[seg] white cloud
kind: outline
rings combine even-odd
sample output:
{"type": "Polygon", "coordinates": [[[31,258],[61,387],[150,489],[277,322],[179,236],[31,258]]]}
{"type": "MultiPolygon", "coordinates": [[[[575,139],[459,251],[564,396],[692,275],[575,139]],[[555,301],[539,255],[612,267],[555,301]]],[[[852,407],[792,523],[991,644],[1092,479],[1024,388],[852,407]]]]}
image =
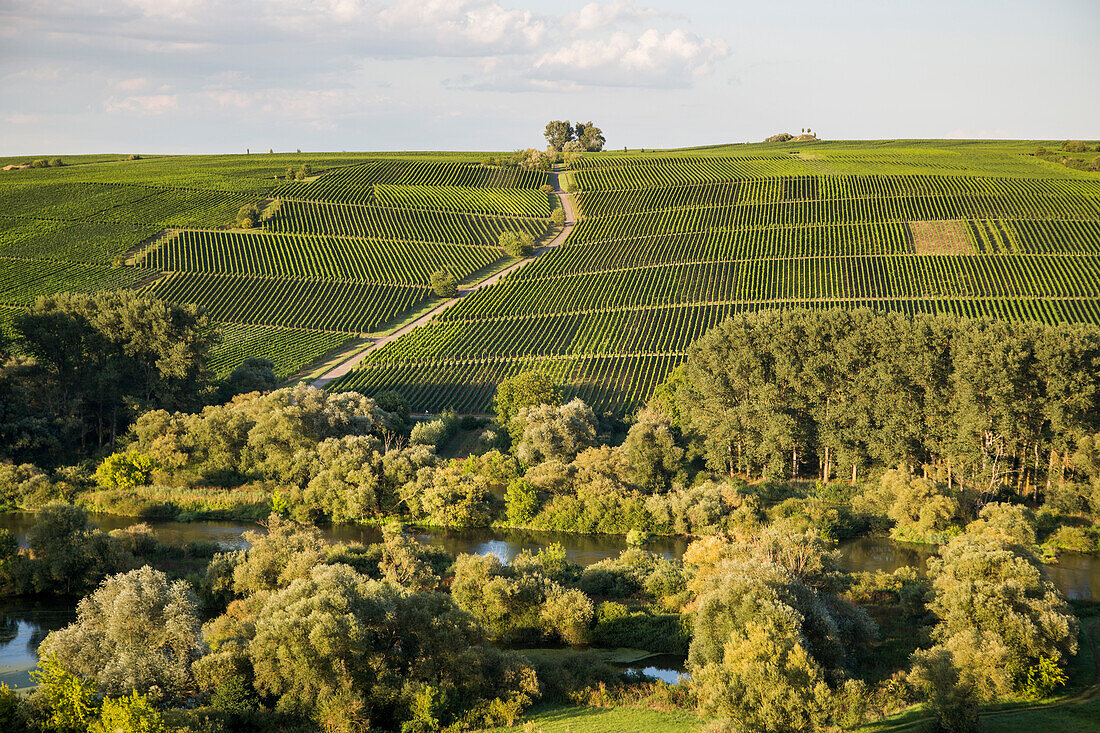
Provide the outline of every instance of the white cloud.
{"type": "Polygon", "coordinates": [[[108,113],[123,112],[136,112],[142,114],[162,114],[180,109],[179,94],[155,94],[153,95],[136,95],[119,98],[114,96],[108,98],[103,107],[108,113]]]}
{"type": "Polygon", "coordinates": [[[696,36],[669,15],[644,6],[645,0],[594,0],[571,12],[525,0],[50,0],[0,0],[0,37],[10,37],[4,48],[20,65],[0,70],[6,97],[20,112],[46,114],[55,120],[76,110],[97,110],[87,118],[112,134],[153,136],[173,125],[220,125],[217,135],[252,126],[274,135],[301,127],[318,128],[343,122],[353,131],[409,114],[408,109],[439,109],[407,124],[407,128],[432,129],[433,120],[485,102],[483,95],[438,95],[439,89],[504,93],[574,92],[613,86],[648,88],[686,88],[726,51],[722,41],[696,36]]]}
{"type": "Polygon", "coordinates": [[[384,30],[432,40],[447,47],[455,45],[455,41],[484,50],[501,51],[520,48],[531,48],[541,42],[546,35],[548,24],[546,20],[538,17],[530,11],[507,9],[497,3],[484,0],[410,0],[384,7],[377,12],[377,19],[384,30]]]}
{"type": "Polygon", "coordinates": [[[118,79],[111,82],[111,86],[119,90],[126,92],[134,92],[143,90],[149,86],[149,79],[142,77],[134,77],[136,78],[118,79]]]}
{"type": "Polygon", "coordinates": [[[597,86],[688,87],[693,78],[708,72],[711,64],[727,55],[727,49],[723,40],[703,38],[678,28],[666,33],[649,28],[637,37],[618,31],[605,38],[576,40],[567,46],[544,55],[534,63],[539,78],[554,78],[579,84],[597,86]]]}
{"type": "Polygon", "coordinates": [[[605,3],[591,2],[567,16],[565,26],[576,32],[587,32],[607,29],[624,23],[637,21],[659,15],[658,11],[650,8],[644,8],[637,6],[633,0],[612,0],[605,3]]]}

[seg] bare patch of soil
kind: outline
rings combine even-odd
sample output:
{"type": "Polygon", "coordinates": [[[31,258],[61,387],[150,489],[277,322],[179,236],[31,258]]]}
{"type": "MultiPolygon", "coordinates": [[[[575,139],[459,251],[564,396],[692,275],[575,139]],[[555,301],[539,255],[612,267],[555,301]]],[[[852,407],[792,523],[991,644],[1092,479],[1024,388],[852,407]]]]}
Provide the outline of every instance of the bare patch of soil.
{"type": "Polygon", "coordinates": [[[944,220],[942,221],[913,221],[909,222],[913,240],[913,249],[916,254],[973,254],[974,251],[961,220],[944,220]]]}

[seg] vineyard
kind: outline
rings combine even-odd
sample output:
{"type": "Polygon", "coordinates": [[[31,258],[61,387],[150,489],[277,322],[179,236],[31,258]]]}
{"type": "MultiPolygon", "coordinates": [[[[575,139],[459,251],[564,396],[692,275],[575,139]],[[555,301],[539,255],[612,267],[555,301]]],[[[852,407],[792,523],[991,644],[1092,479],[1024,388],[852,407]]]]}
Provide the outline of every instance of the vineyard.
{"type": "Polygon", "coordinates": [[[99,290],[123,288],[134,286],[154,273],[140,268],[118,267],[62,262],[55,262],[0,258],[0,305],[31,305],[38,297],[64,291],[92,293],[99,290]]]}
{"type": "Polygon", "coordinates": [[[546,221],[537,219],[485,216],[446,212],[354,205],[287,201],[280,204],[276,212],[267,222],[265,228],[269,231],[283,233],[298,233],[365,238],[377,238],[427,242],[448,242],[464,244],[495,244],[503,231],[525,231],[537,239],[546,231],[546,221]]]}
{"type": "Polygon", "coordinates": [[[313,360],[317,355],[338,347],[347,342],[349,337],[344,334],[302,329],[223,323],[217,325],[223,339],[211,352],[211,368],[220,377],[227,376],[248,357],[270,359],[274,364],[274,370],[279,379],[285,379],[313,360]]]}
{"type": "Polygon", "coordinates": [[[582,218],[566,243],[494,285],[476,291],[426,325],[374,351],[332,388],[372,392],[392,388],[402,392],[415,410],[488,412],[495,382],[519,370],[541,367],[600,411],[624,414],[640,406],[699,336],[731,314],[773,307],[863,307],[909,313],[953,313],[976,317],[1054,322],[1100,322],[1100,177],[1057,168],[1030,156],[1024,144],[898,144],[820,143],[794,150],[782,145],[734,146],[682,151],[588,155],[572,164],[573,199],[582,218]]]}
{"type": "MultiPolygon", "coordinates": [[[[544,368],[599,410],[623,414],[637,408],[705,331],[731,314],[771,307],[856,307],[1057,322],[1100,322],[1100,176],[1034,157],[1037,142],[897,141],[729,145],[680,150],[587,154],[561,173],[579,220],[567,240],[486,287],[478,287],[424,325],[371,352],[333,389],[401,390],[414,410],[487,412],[498,380],[521,369],[544,368]]],[[[0,331],[41,294],[126,288],[206,308],[221,334],[212,368],[224,376],[249,356],[269,358],[286,378],[359,335],[384,333],[441,303],[429,286],[432,273],[445,268],[466,288],[515,262],[497,245],[502,232],[524,232],[545,243],[556,200],[539,189],[553,179],[545,172],[481,164],[483,153],[282,154],[164,157],[129,160],[93,155],[76,165],[5,172],[0,178],[0,331]],[[247,203],[263,210],[250,230],[235,227],[237,211],[247,203]]]]}
{"type": "Polygon", "coordinates": [[[146,290],[148,294],[171,302],[192,303],[202,306],[215,320],[256,325],[271,325],[348,332],[368,332],[376,329],[429,297],[430,290],[417,287],[296,278],[274,278],[192,273],[172,273],[158,280],[146,290]]]}
{"type": "Polygon", "coordinates": [[[428,286],[431,272],[447,266],[457,277],[464,278],[497,262],[506,255],[498,248],[455,244],[391,242],[369,239],[356,239],[234,231],[201,231],[183,230],[172,235],[158,245],[145,251],[140,262],[150,269],[242,275],[254,275],[428,286]]]}
{"type": "Polygon", "coordinates": [[[6,172],[0,183],[0,302],[5,324],[38,297],[57,292],[136,288],[153,297],[201,306],[217,322],[221,340],[213,355],[213,370],[225,376],[250,355],[272,359],[279,377],[288,377],[359,334],[383,330],[438,300],[429,287],[432,273],[445,268],[461,281],[475,281],[511,258],[497,244],[502,232],[524,232],[539,240],[549,227],[550,200],[540,188],[550,180],[545,172],[481,166],[478,154],[332,155],[319,154],[171,157],[120,160],[106,156],[82,158],[80,164],[6,172]],[[238,210],[253,203],[265,211],[251,230],[234,227],[238,210]],[[296,171],[307,164],[313,172],[303,180],[287,180],[286,170],[296,171]]]}
{"type": "Polygon", "coordinates": [[[384,185],[434,187],[498,188],[536,189],[550,181],[546,173],[513,168],[498,168],[468,163],[408,161],[374,161],[366,164],[341,168],[320,176],[316,181],[298,181],[275,188],[273,196],[277,198],[352,204],[367,204],[373,201],[373,186],[384,185]]]}
{"type": "Polygon", "coordinates": [[[509,188],[477,188],[379,185],[374,187],[376,202],[382,206],[426,209],[506,216],[544,218],[549,217],[551,212],[547,195],[540,190],[509,188]]]}

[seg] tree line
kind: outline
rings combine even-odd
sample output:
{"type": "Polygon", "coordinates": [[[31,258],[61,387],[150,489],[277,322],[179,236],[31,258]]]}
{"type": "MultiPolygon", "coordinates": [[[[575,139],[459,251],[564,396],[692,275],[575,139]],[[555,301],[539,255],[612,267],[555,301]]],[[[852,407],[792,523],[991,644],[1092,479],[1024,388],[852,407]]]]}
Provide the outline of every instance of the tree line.
{"type": "Polygon", "coordinates": [[[1067,471],[1075,470],[1074,455],[1100,427],[1100,329],[1090,325],[989,321],[942,315],[907,316],[859,309],[762,311],[729,318],[692,345],[685,363],[661,390],[661,401],[676,417],[680,427],[703,440],[709,467],[724,473],[775,478],[819,477],[824,482],[848,475],[853,485],[862,474],[905,465],[977,491],[988,500],[1006,494],[1034,497],[1065,487],[1067,471]]]}
{"type": "Polygon", "coordinates": [[[137,416],[151,408],[200,409],[203,405],[224,400],[237,392],[272,388],[276,380],[270,364],[250,361],[226,380],[217,380],[208,367],[209,356],[219,337],[209,318],[195,306],[171,304],[126,291],[91,294],[64,293],[40,298],[32,306],[15,316],[11,324],[12,338],[0,342],[0,459],[54,466],[116,443],[137,416]]]}

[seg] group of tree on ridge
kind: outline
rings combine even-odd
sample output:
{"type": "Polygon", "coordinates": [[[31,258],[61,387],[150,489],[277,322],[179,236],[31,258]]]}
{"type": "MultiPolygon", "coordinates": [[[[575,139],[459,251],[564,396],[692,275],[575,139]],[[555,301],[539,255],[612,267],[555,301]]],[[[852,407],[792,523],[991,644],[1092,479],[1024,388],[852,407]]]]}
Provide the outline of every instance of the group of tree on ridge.
{"type": "Polygon", "coordinates": [[[550,149],[557,152],[571,153],[584,152],[594,152],[603,150],[606,140],[601,130],[591,122],[577,122],[573,125],[567,120],[554,120],[547,123],[544,134],[550,149]]]}

